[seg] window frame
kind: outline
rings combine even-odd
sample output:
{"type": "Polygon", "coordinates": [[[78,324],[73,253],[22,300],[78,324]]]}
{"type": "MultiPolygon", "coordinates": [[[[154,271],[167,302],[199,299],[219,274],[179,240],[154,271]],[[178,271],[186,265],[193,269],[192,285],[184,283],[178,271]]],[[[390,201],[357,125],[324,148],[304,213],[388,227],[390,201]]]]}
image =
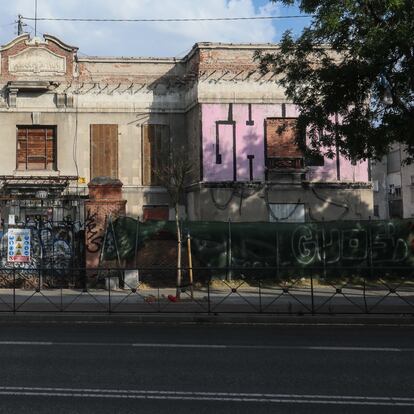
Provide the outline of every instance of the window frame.
{"type": "MultiPolygon", "coordinates": [[[[16,125],[16,171],[58,171],[58,156],[57,129],[57,125],[26,125],[16,125]],[[53,157],[52,168],[50,169],[47,168],[47,155],[45,161],[45,168],[40,168],[28,169],[28,135],[27,131],[30,129],[33,130],[46,129],[44,130],[51,129],[53,132],[53,157]],[[19,168],[18,152],[19,150],[18,146],[19,142],[19,130],[26,129],[26,159],[25,168],[19,168]]],[[[46,150],[47,137],[46,135],[45,144],[45,148],[46,150]]]]}

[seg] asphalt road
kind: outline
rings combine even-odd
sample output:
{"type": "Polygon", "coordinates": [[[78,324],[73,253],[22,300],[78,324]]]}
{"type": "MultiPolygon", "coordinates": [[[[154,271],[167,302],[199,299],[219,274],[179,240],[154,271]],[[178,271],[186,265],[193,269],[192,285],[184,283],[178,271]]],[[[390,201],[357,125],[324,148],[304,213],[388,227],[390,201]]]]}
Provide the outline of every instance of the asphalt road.
{"type": "Polygon", "coordinates": [[[58,324],[25,323],[0,325],[0,413],[184,413],[414,413],[414,331],[413,327],[359,326],[316,326],[176,325],[58,324]]]}

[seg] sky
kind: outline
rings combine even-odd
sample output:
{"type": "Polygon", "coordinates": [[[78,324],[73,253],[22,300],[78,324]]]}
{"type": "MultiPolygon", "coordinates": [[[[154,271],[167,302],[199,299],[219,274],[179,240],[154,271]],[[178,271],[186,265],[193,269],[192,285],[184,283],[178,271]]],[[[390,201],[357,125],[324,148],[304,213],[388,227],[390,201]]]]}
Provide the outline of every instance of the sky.
{"type": "MultiPolygon", "coordinates": [[[[37,26],[38,37],[45,33],[56,36],[68,44],[79,47],[79,55],[106,56],[134,56],[183,57],[196,42],[270,43],[278,41],[285,30],[290,29],[297,35],[311,20],[307,18],[291,19],[243,21],[195,22],[108,23],[88,22],[56,22],[38,21],[37,26]]],[[[266,0],[79,0],[37,0],[39,17],[90,18],[183,18],[241,17],[300,14],[297,7],[284,7],[266,0]]],[[[17,35],[17,16],[34,17],[35,0],[0,1],[0,44],[6,44],[17,35]]],[[[34,21],[25,21],[28,25],[24,30],[34,35],[34,21]]]]}

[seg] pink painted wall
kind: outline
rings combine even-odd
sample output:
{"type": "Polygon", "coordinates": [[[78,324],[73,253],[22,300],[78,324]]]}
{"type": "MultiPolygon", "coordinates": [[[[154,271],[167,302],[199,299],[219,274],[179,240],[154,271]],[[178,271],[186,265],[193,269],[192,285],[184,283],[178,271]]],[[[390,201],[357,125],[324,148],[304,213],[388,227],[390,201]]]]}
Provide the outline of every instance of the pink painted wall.
{"type": "MultiPolygon", "coordinates": [[[[264,126],[266,118],[282,117],[282,105],[278,104],[267,105],[263,104],[202,104],[202,130],[203,164],[204,181],[211,182],[233,181],[234,177],[233,154],[234,148],[233,141],[235,141],[236,163],[235,169],[237,181],[250,181],[250,174],[248,154],[254,156],[252,168],[253,180],[262,181],[265,177],[265,168],[264,126]],[[219,138],[219,153],[221,157],[221,164],[216,163],[216,139],[217,133],[219,138]]],[[[368,167],[367,162],[360,162],[354,166],[346,159],[340,156],[341,181],[368,181],[368,167]]],[[[309,180],[335,181],[337,177],[336,160],[325,158],[324,167],[309,167],[309,180]]],[[[291,104],[286,104],[286,117],[297,117],[298,113],[296,106],[291,104]]]]}

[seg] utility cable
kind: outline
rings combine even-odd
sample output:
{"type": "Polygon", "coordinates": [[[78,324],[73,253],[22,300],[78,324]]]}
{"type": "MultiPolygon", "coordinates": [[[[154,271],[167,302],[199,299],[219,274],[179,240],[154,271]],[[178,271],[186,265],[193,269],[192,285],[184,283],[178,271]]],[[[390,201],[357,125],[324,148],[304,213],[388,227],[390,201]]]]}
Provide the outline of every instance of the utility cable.
{"type": "Polygon", "coordinates": [[[313,17],[313,15],[288,15],[284,16],[262,16],[240,17],[229,17],[207,18],[166,18],[162,19],[152,18],[138,18],[134,19],[108,18],[65,18],[43,17],[22,17],[22,20],[53,21],[89,22],[190,22],[213,21],[229,21],[252,20],[264,20],[283,19],[306,18],[313,17]]]}

